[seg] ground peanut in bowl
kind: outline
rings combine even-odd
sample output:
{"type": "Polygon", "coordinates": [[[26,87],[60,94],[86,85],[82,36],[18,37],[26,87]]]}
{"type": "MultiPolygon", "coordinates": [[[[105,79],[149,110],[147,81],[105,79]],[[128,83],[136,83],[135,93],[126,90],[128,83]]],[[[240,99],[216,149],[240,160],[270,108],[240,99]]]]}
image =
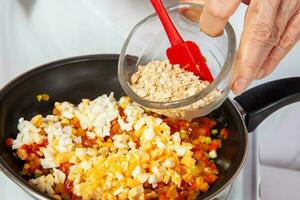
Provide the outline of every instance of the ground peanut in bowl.
{"type": "MultiPolygon", "coordinates": [[[[170,61],[153,61],[143,66],[138,66],[138,70],[132,75],[131,80],[131,87],[134,92],[139,96],[143,98],[151,101],[162,102],[170,102],[180,100],[194,95],[200,92],[207,87],[210,83],[207,81],[200,80],[198,76],[195,75],[191,72],[186,71],[178,65],[173,65],[168,62],[170,61]]],[[[189,120],[197,117],[198,110],[208,105],[217,99],[222,93],[216,89],[215,90],[203,98],[192,104],[188,106],[183,107],[176,109],[170,109],[152,110],[157,113],[165,115],[169,117],[178,118],[189,120]]]]}

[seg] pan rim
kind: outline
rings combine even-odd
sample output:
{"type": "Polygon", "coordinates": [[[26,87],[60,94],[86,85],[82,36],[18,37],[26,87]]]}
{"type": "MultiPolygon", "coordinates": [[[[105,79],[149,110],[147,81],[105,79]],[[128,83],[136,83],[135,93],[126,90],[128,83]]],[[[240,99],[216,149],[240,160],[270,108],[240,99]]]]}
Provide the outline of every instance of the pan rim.
{"type": "MultiPolygon", "coordinates": [[[[20,83],[29,78],[35,75],[58,67],[62,65],[70,64],[79,62],[95,60],[118,60],[120,54],[92,54],[90,55],[76,56],[49,62],[33,68],[17,76],[13,79],[4,85],[0,90],[0,100],[10,91],[20,83]]],[[[230,105],[234,108],[233,111],[237,113],[240,121],[236,123],[241,123],[243,131],[245,145],[243,154],[241,159],[239,159],[238,168],[234,171],[232,176],[221,186],[217,189],[211,194],[202,199],[207,200],[212,199],[215,197],[232,184],[242,169],[246,160],[248,152],[248,132],[241,112],[239,108],[233,100],[229,98],[227,98],[230,105]]],[[[34,198],[45,200],[51,199],[47,194],[43,193],[32,187],[19,175],[9,167],[0,156],[0,171],[4,174],[21,188],[28,194],[34,198]]]]}
{"type": "Polygon", "coordinates": [[[241,123],[245,140],[244,139],[245,144],[244,151],[241,159],[237,169],[236,169],[231,177],[227,180],[225,184],[220,187],[216,190],[210,195],[202,199],[198,199],[201,200],[211,200],[221,193],[223,191],[232,184],[243,168],[244,164],[245,164],[248,153],[248,145],[249,147],[248,140],[248,130],[245,123],[243,114],[244,114],[243,110],[239,107],[239,104],[230,98],[228,97],[225,101],[225,102],[228,101],[230,105],[234,107],[234,111],[238,114],[240,122],[236,122],[239,123],[241,123]]]}

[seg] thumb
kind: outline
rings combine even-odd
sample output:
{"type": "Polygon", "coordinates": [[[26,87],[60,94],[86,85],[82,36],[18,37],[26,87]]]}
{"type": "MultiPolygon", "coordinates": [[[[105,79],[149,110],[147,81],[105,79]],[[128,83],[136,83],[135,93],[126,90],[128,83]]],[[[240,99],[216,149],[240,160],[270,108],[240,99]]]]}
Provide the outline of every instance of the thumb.
{"type": "Polygon", "coordinates": [[[226,24],[230,16],[235,12],[242,0],[207,0],[200,18],[200,27],[202,31],[211,36],[216,36],[221,35],[226,24]]]}

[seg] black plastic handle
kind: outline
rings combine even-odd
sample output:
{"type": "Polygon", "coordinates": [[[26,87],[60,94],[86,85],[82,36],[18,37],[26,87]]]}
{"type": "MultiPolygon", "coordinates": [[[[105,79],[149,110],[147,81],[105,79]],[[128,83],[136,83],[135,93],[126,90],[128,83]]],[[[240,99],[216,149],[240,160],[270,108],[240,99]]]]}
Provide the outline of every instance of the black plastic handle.
{"type": "Polygon", "coordinates": [[[300,101],[300,77],[290,78],[282,79],[266,83],[259,86],[253,88],[247,91],[234,99],[239,103],[246,113],[246,117],[245,119],[247,127],[249,132],[251,132],[256,129],[259,124],[271,114],[277,110],[287,105],[300,101]]]}

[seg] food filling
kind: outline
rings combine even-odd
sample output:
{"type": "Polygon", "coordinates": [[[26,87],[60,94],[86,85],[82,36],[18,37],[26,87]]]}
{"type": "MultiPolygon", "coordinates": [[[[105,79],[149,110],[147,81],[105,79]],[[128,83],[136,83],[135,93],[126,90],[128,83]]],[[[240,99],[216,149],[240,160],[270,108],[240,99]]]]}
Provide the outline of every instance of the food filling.
{"type": "MultiPolygon", "coordinates": [[[[218,170],[214,161],[217,156],[217,150],[222,147],[222,140],[228,138],[228,130],[220,125],[217,121],[207,118],[198,118],[191,121],[177,120],[145,110],[135,103],[129,97],[123,97],[117,102],[112,95],[103,95],[93,100],[83,99],[79,106],[68,102],[56,103],[51,115],[44,116],[36,115],[30,120],[20,118],[18,126],[18,133],[16,139],[6,138],[6,145],[16,151],[17,157],[24,161],[24,165],[21,174],[26,177],[31,185],[46,193],[56,199],[132,199],[194,199],[197,194],[207,192],[210,186],[218,177],[218,170]]],[[[174,69],[181,73],[179,68],[174,69]]],[[[166,63],[163,67],[170,66],[166,63]]]]}

